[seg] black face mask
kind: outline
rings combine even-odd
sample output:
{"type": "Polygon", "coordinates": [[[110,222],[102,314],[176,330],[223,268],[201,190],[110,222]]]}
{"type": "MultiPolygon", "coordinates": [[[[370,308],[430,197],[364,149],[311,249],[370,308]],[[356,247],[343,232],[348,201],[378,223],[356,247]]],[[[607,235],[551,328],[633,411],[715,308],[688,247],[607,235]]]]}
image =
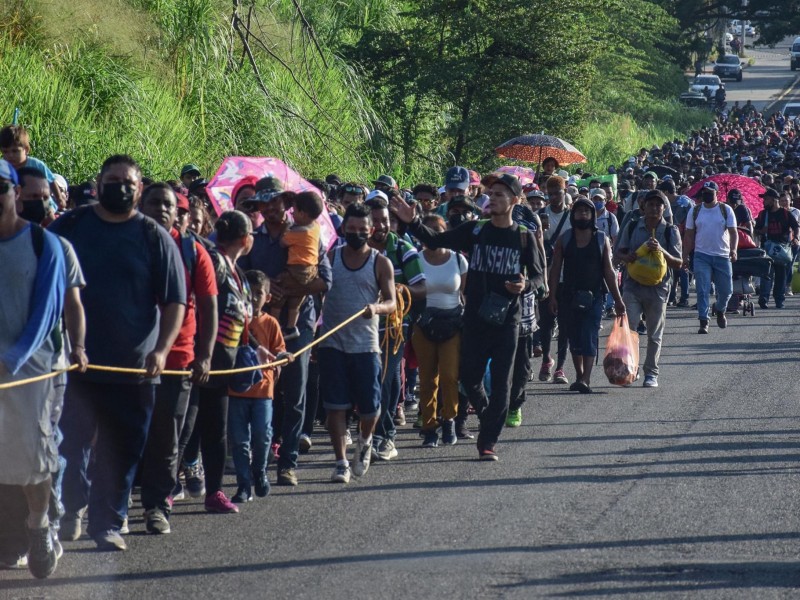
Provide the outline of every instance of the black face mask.
{"type": "Polygon", "coordinates": [[[585,230],[591,228],[592,224],[592,220],[579,219],[575,219],[573,223],[573,227],[580,230],[585,230]]]}
{"type": "Polygon", "coordinates": [[[358,250],[362,248],[367,242],[368,238],[368,234],[363,232],[353,233],[347,232],[349,233],[345,233],[345,238],[346,244],[354,250],[358,250]]]}
{"type": "Polygon", "coordinates": [[[462,214],[453,214],[448,217],[448,223],[450,227],[454,229],[463,223],[467,221],[466,215],[462,214]]]}
{"type": "Polygon", "coordinates": [[[39,200],[34,200],[30,201],[22,201],[22,210],[19,214],[21,218],[32,223],[40,224],[45,219],[46,213],[44,202],[39,200]]]}
{"type": "Polygon", "coordinates": [[[109,212],[117,214],[124,214],[130,212],[134,206],[134,200],[135,186],[124,183],[105,183],[103,187],[98,199],[101,206],[109,212]]]}

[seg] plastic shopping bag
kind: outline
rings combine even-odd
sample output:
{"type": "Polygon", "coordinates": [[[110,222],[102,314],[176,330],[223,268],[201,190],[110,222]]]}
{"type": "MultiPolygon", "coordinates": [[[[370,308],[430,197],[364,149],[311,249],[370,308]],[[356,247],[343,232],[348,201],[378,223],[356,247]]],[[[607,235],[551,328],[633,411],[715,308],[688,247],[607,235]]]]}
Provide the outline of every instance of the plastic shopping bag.
{"type": "Polygon", "coordinates": [[[639,347],[638,334],[630,330],[626,316],[616,317],[611,333],[607,341],[606,353],[603,362],[604,371],[611,384],[623,386],[632,384],[636,379],[639,362],[639,347]]]}
{"type": "Polygon", "coordinates": [[[667,272],[667,265],[663,253],[659,250],[652,250],[647,247],[647,243],[643,243],[636,251],[636,260],[627,265],[627,270],[630,277],[641,285],[652,286],[660,284],[667,272]]]}

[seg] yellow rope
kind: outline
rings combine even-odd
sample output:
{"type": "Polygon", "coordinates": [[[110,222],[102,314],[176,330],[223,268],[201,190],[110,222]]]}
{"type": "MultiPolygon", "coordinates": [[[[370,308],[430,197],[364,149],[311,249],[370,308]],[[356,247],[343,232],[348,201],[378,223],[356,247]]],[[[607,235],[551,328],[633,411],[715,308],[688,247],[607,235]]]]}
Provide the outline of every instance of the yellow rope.
{"type": "Polygon", "coordinates": [[[41,375],[16,381],[0,384],[0,390],[16,387],[27,384],[30,384],[56,377],[64,373],[77,369],[78,365],[73,365],[68,368],[54,371],[41,375]]]}
{"type": "Polygon", "coordinates": [[[396,306],[395,311],[386,316],[385,330],[381,346],[384,357],[384,364],[382,377],[382,381],[385,379],[388,368],[388,360],[390,353],[390,345],[393,341],[391,355],[397,354],[404,340],[403,331],[403,320],[410,310],[411,306],[411,296],[409,288],[402,284],[396,284],[396,306]]]}
{"type": "MultiPolygon", "coordinates": [[[[29,378],[0,384],[0,390],[8,389],[44,380],[55,377],[63,373],[77,369],[77,365],[73,365],[68,368],[29,378]]],[[[305,353],[324,340],[364,314],[365,307],[312,342],[294,353],[295,357],[305,353]]],[[[288,364],[288,359],[284,359],[260,365],[226,370],[210,371],[209,376],[229,375],[282,366],[288,364]]],[[[87,368],[96,371],[140,375],[144,375],[148,372],[144,369],[115,367],[100,365],[89,364],[87,368]]],[[[187,376],[192,375],[192,371],[174,370],[163,370],[160,375],[175,376],[187,376]]]]}

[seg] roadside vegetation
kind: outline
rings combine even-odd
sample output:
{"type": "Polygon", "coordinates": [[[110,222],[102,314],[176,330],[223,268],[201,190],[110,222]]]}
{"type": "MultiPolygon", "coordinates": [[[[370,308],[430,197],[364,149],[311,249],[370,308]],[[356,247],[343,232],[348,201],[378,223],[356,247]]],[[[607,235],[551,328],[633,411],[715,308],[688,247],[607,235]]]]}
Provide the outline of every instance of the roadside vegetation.
{"type": "Polygon", "coordinates": [[[32,129],[35,154],[72,180],[89,178],[108,153],[122,151],[136,155],[152,178],[174,177],[181,164],[196,161],[210,174],[226,155],[274,155],[311,177],[334,172],[345,178],[363,179],[387,171],[404,182],[439,179],[444,169],[457,162],[487,170],[504,163],[493,155],[493,147],[519,133],[546,131],[574,142],[590,159],[589,169],[600,171],[637,150],[679,135],[710,121],[710,114],[683,107],[671,100],[686,86],[682,75],[690,49],[682,42],[677,20],[657,4],[646,0],[564,0],[555,13],[541,0],[370,0],[300,2],[295,0],[73,0],[66,2],[8,0],[0,9],[0,116],[8,123],[19,106],[21,123],[32,129]]]}

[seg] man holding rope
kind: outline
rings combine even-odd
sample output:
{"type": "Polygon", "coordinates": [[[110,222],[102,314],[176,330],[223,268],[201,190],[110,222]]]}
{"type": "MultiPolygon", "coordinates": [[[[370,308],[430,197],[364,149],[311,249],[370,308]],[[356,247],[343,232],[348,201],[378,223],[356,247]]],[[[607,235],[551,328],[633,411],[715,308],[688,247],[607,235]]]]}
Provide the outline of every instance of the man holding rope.
{"type": "MultiPolygon", "coordinates": [[[[17,174],[8,162],[0,159],[0,281],[11,282],[0,296],[0,385],[51,373],[63,349],[60,321],[68,293],[72,295],[71,305],[77,309],[68,313],[68,329],[74,349],[72,360],[83,370],[88,362],[83,347],[83,314],[77,287],[71,285],[70,277],[81,279],[80,273],[68,274],[64,247],[58,237],[22,219],[16,212],[21,209],[17,174]]],[[[29,571],[37,578],[45,578],[54,572],[60,550],[51,533],[48,511],[51,493],[51,473],[58,470],[56,441],[53,429],[60,407],[54,377],[14,387],[0,387],[0,485],[3,489],[0,511],[6,520],[19,513],[7,504],[20,487],[27,503],[27,520],[25,524],[28,540],[27,559],[29,571]]],[[[3,564],[9,564],[6,554],[15,549],[1,548],[3,564]]]]}
{"type": "Polygon", "coordinates": [[[88,533],[102,550],[127,550],[120,533],[127,518],[128,501],[135,473],[144,448],[155,400],[155,386],[183,322],[186,300],[186,287],[183,264],[176,244],[165,229],[136,210],[143,190],[141,169],[130,156],[114,155],[102,164],[98,183],[99,203],[67,213],[54,222],[51,229],[73,243],[86,277],[87,285],[82,294],[87,316],[87,352],[97,364],[145,370],[145,376],[91,371],[83,375],[70,377],[66,392],[62,422],[64,438],[60,449],[67,462],[64,478],[63,501],[66,513],[61,522],[61,540],[77,540],[81,532],[81,518],[87,503],[89,508],[88,533]],[[97,454],[88,474],[90,451],[97,454]]]}
{"type": "Polygon", "coordinates": [[[321,388],[323,403],[327,413],[327,424],[336,458],[336,465],[330,480],[337,483],[349,483],[352,469],[346,457],[346,414],[349,409],[357,407],[359,415],[359,434],[354,456],[352,473],[361,477],[370,468],[372,447],[372,435],[381,412],[381,354],[378,331],[379,315],[391,314],[396,308],[396,297],[392,262],[366,243],[373,233],[371,208],[362,204],[351,204],[346,210],[342,227],[346,244],[331,251],[333,282],[323,305],[322,336],[355,314],[364,313],[322,341],[318,354],[320,380],[326,383],[321,388]]]}

